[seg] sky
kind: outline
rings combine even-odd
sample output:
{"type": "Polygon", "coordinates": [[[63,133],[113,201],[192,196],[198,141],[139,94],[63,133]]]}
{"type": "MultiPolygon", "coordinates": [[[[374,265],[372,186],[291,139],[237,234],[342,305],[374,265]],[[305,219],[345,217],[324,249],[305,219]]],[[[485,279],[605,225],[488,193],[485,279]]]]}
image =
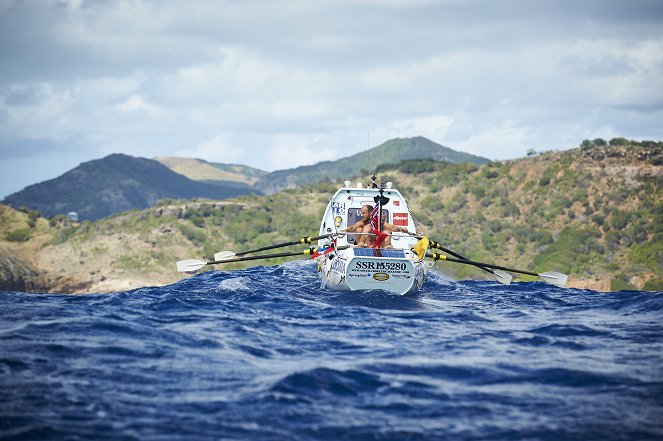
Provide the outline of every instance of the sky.
{"type": "Polygon", "coordinates": [[[453,149],[497,160],[519,158],[529,151],[564,150],[578,146],[583,139],[623,137],[638,140],[663,140],[663,1],[657,0],[281,0],[143,0],[0,0],[0,199],[27,186],[56,177],[84,162],[119,152],[141,157],[174,156],[200,158],[213,162],[243,164],[270,171],[347,157],[394,138],[421,136],[453,149]]]}

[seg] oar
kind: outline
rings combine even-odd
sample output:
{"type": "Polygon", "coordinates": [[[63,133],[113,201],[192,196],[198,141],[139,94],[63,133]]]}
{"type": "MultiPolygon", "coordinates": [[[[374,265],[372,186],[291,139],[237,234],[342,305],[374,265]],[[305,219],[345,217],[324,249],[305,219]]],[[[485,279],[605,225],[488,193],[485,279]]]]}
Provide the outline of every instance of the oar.
{"type": "MultiPolygon", "coordinates": [[[[506,285],[510,284],[512,280],[512,276],[506,272],[495,269],[491,269],[480,265],[475,265],[479,268],[493,275],[497,281],[506,285]]],[[[463,260],[468,260],[467,258],[457,253],[442,246],[439,242],[431,241],[429,245],[430,248],[436,248],[446,253],[463,260]]]]}
{"type": "Polygon", "coordinates": [[[435,260],[444,260],[452,262],[496,269],[518,273],[539,277],[543,281],[550,284],[561,287],[565,287],[568,279],[568,275],[556,272],[551,272],[537,273],[529,271],[515,269],[491,264],[473,261],[466,259],[460,259],[437,253],[430,253],[427,255],[435,260]]]}
{"type": "Polygon", "coordinates": [[[318,249],[314,248],[311,248],[301,251],[286,252],[255,256],[240,257],[229,259],[221,259],[223,260],[216,259],[212,261],[207,261],[195,259],[189,259],[178,261],[176,264],[178,272],[184,272],[191,273],[196,271],[207,265],[247,261],[272,258],[302,255],[309,255],[314,253],[318,249]]]}
{"type": "Polygon", "coordinates": [[[271,245],[251,250],[236,253],[232,251],[224,251],[218,252],[214,254],[214,260],[218,261],[231,259],[235,257],[278,248],[299,244],[305,244],[310,243],[313,241],[330,237],[332,233],[314,237],[305,236],[298,240],[276,244],[271,245]]]}

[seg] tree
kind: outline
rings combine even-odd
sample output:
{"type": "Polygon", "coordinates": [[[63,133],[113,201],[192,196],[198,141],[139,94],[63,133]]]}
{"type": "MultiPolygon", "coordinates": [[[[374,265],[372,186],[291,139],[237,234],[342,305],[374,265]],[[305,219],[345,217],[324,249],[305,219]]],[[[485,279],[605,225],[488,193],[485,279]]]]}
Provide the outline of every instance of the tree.
{"type": "Polygon", "coordinates": [[[607,146],[607,142],[603,139],[601,138],[597,138],[592,141],[594,145],[599,146],[607,146]]]}
{"type": "Polygon", "coordinates": [[[583,149],[588,149],[594,147],[594,143],[590,140],[588,139],[584,139],[586,140],[583,140],[580,146],[583,149]]]}
{"type": "Polygon", "coordinates": [[[538,153],[533,149],[531,148],[527,150],[527,157],[536,157],[538,153]]]}
{"type": "Polygon", "coordinates": [[[628,140],[622,137],[617,137],[619,138],[614,138],[609,141],[609,145],[612,146],[625,146],[628,144],[628,140]]]}

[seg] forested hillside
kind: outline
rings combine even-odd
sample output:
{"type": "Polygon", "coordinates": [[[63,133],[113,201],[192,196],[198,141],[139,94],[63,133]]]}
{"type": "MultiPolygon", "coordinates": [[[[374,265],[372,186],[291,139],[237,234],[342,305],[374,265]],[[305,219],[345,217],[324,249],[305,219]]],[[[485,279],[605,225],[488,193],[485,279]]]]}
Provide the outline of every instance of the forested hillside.
{"type": "MultiPolygon", "coordinates": [[[[636,145],[601,146],[591,145],[563,152],[549,152],[522,159],[481,165],[411,160],[377,170],[381,181],[392,181],[408,199],[412,215],[426,235],[473,259],[526,269],[569,273],[569,285],[600,290],[638,289],[663,290],[663,147],[657,143],[648,146],[636,145]]],[[[208,257],[221,250],[242,250],[316,234],[324,207],[339,184],[327,182],[265,196],[244,196],[224,201],[191,201],[163,200],[150,209],[121,213],[105,219],[76,226],[63,216],[45,221],[33,212],[19,212],[5,207],[1,212],[0,249],[30,264],[28,272],[35,268],[49,277],[54,291],[109,291],[174,282],[183,276],[175,271],[176,259],[208,257]]],[[[439,262],[436,269],[457,278],[483,278],[485,274],[468,266],[439,262]]],[[[234,264],[212,269],[238,268],[242,264],[234,264]]]]}
{"type": "MultiPolygon", "coordinates": [[[[446,243],[479,260],[509,262],[522,267],[546,268],[568,273],[583,286],[607,290],[632,288],[663,289],[661,270],[663,266],[663,202],[661,198],[663,151],[659,148],[627,147],[594,147],[558,153],[546,153],[534,158],[492,163],[482,166],[406,162],[399,165],[397,179],[403,192],[410,195],[412,210],[423,225],[423,230],[441,242],[446,243]]],[[[458,272],[468,271],[469,267],[461,267],[458,272]]]]}
{"type": "Polygon", "coordinates": [[[255,183],[255,187],[263,193],[272,194],[281,190],[309,184],[314,184],[326,180],[336,180],[341,181],[363,173],[368,174],[380,166],[387,164],[394,164],[406,159],[430,159],[454,163],[468,162],[480,165],[490,162],[488,159],[462,152],[456,151],[438,144],[423,137],[413,137],[411,138],[398,138],[390,140],[369,150],[333,161],[325,161],[312,165],[277,171],[264,175],[255,183]]]}

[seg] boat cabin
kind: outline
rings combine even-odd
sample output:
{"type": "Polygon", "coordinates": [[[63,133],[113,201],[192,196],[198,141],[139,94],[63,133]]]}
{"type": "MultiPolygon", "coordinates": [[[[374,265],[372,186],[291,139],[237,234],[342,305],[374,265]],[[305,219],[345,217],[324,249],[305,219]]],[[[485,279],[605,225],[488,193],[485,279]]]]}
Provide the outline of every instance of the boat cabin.
{"type": "MultiPolygon", "coordinates": [[[[366,188],[359,182],[353,188],[350,181],[345,181],[344,185],[331,198],[321,222],[320,235],[337,232],[343,230],[361,220],[361,208],[365,205],[375,206],[377,198],[383,195],[382,215],[386,222],[398,227],[405,227],[411,234],[416,232],[414,222],[408,208],[407,203],[399,191],[393,187],[391,181],[376,188],[366,188]]],[[[402,234],[392,236],[392,247],[409,249],[412,240],[402,234]]],[[[359,239],[359,234],[349,233],[337,238],[337,246],[350,245],[356,245],[359,239]]]]}

